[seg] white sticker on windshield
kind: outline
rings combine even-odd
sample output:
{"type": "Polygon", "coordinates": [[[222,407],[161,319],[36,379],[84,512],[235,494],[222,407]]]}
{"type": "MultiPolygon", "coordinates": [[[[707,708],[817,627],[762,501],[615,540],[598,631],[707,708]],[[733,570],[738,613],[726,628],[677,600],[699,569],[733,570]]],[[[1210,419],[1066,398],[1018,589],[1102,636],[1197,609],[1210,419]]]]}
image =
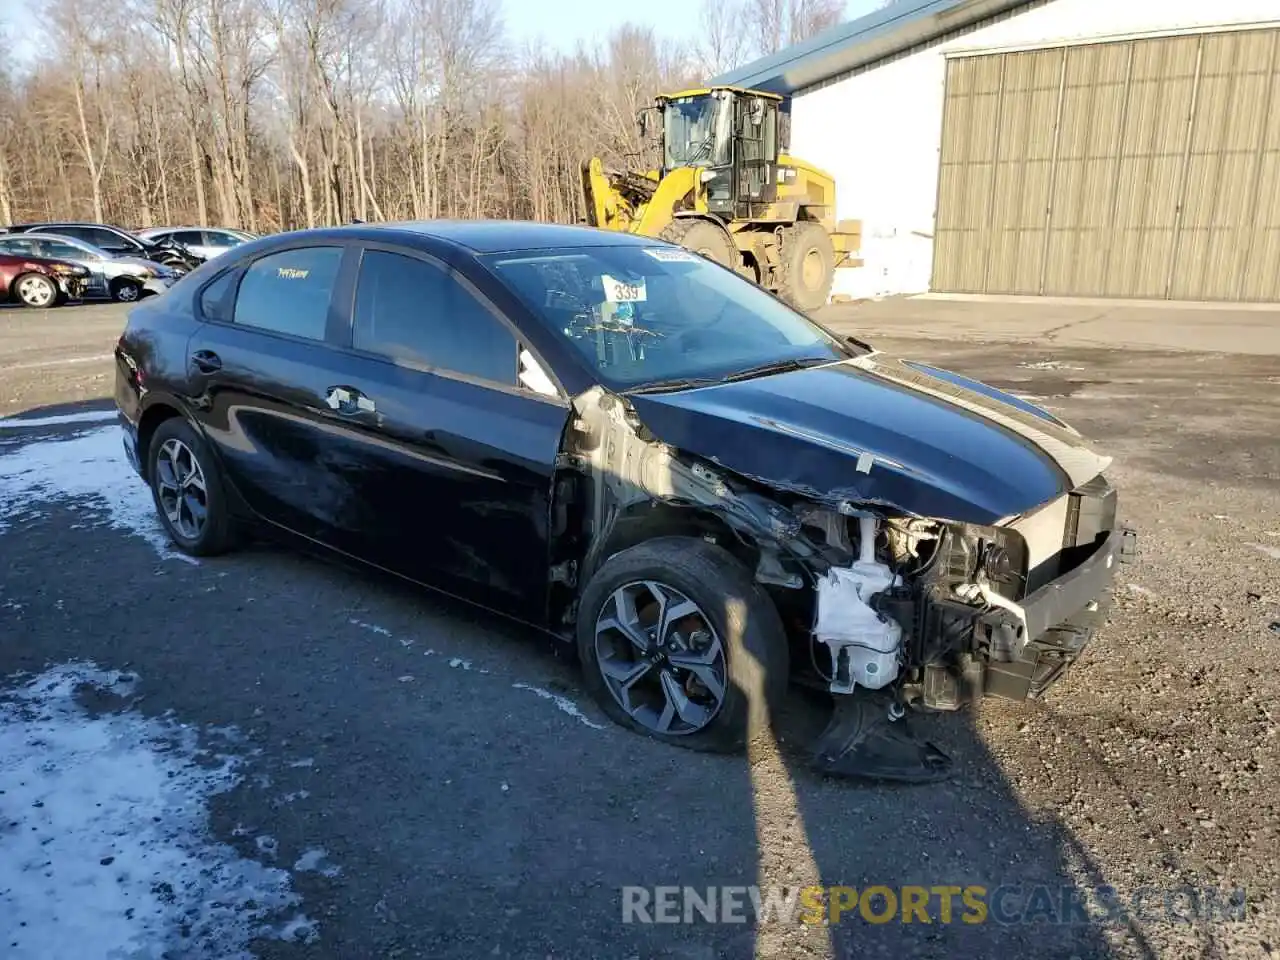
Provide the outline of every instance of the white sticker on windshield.
{"type": "Polygon", "coordinates": [[[644,252],[655,259],[664,262],[698,262],[700,259],[698,255],[690,251],[679,249],[651,248],[644,248],[644,252]]]}
{"type": "Polygon", "coordinates": [[[619,303],[639,302],[647,299],[646,288],[643,278],[636,281],[621,281],[606,274],[601,276],[601,280],[606,302],[619,303]]]}

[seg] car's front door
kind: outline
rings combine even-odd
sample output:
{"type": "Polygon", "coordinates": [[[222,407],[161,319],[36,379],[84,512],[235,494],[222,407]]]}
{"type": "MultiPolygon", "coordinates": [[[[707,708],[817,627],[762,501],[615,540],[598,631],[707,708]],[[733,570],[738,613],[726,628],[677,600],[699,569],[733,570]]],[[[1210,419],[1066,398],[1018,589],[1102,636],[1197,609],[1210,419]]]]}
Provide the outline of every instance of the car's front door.
{"type": "Polygon", "coordinates": [[[223,468],[226,478],[254,512],[267,521],[314,540],[327,542],[330,530],[353,523],[365,507],[351,483],[360,445],[350,440],[351,428],[326,402],[329,387],[344,380],[343,357],[325,338],[346,325],[346,312],[334,309],[335,293],[342,285],[343,244],[302,246],[271,253],[213,279],[200,293],[198,307],[203,323],[189,339],[187,351],[188,399],[223,468]]]}
{"type": "Polygon", "coordinates": [[[349,377],[335,384],[347,392],[337,404],[351,422],[367,432],[361,469],[352,475],[368,508],[334,531],[334,545],[404,575],[536,622],[545,614],[550,500],[556,461],[569,410],[566,400],[528,389],[519,382],[520,340],[514,328],[471,284],[440,261],[415,252],[370,243],[363,252],[356,282],[349,347],[349,377]]]}

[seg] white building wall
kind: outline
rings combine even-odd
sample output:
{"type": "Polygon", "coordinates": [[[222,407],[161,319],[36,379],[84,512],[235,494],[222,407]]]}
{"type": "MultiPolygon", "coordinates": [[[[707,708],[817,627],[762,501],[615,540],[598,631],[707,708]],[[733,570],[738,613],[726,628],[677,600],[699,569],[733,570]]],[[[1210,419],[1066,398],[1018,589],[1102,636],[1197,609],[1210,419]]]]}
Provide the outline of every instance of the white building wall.
{"type": "Polygon", "coordinates": [[[1003,49],[1232,25],[1280,25],[1280,0],[1055,0],[939,45],[793,99],[792,153],[832,173],[837,183],[837,217],[863,220],[863,267],[838,270],[834,292],[859,298],[928,291],[932,264],[932,240],[937,187],[947,52],[1003,49]]]}

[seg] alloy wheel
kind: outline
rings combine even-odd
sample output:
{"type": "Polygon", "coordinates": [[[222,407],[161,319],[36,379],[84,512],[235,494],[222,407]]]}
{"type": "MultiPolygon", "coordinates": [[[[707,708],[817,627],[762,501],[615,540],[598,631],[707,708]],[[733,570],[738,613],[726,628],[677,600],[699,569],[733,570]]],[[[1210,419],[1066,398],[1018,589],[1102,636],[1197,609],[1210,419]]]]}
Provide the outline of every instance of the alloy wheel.
{"type": "Polygon", "coordinates": [[[157,495],[163,512],[175,531],[188,540],[198,540],[208,520],[208,500],[206,482],[202,467],[191,449],[179,439],[171,438],[163,442],[158,452],[155,466],[157,495]]]}
{"type": "Polygon", "coordinates": [[[32,306],[41,307],[48,305],[56,296],[56,290],[52,282],[45,277],[37,275],[30,275],[21,279],[17,288],[18,297],[25,303],[32,306]]]}
{"type": "Polygon", "coordinates": [[[723,645],[708,617],[696,603],[671,586],[652,580],[627,583],[613,592],[603,606],[595,624],[595,655],[609,692],[632,719],[650,731],[667,735],[688,735],[703,729],[717,716],[724,703],[727,681],[727,666],[723,645]]]}

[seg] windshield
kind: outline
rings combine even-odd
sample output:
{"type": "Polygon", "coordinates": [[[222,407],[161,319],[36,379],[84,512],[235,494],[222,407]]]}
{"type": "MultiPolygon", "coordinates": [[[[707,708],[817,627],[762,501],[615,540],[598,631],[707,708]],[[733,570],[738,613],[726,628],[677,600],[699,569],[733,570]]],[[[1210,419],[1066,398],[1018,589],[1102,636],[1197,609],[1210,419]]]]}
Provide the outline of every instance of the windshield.
{"type": "Polygon", "coordinates": [[[695,380],[716,380],[764,365],[788,361],[820,363],[846,358],[851,353],[840,341],[748,280],[691,252],[671,247],[609,246],[512,253],[484,257],[489,267],[547,326],[566,337],[608,387],[619,390],[695,380]]]}
{"type": "Polygon", "coordinates": [[[704,95],[669,101],[663,111],[664,145],[664,168],[669,169],[686,166],[715,166],[728,164],[730,140],[728,126],[732,118],[732,101],[704,95]]]}

